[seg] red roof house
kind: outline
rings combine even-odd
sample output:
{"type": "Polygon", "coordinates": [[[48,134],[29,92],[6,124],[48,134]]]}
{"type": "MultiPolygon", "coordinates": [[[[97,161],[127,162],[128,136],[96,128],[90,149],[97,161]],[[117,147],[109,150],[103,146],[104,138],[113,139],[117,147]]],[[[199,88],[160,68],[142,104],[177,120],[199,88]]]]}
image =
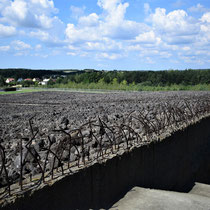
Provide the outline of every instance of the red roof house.
{"type": "Polygon", "coordinates": [[[10,83],[16,80],[13,78],[7,78],[7,80],[5,82],[9,84],[10,83]]]}

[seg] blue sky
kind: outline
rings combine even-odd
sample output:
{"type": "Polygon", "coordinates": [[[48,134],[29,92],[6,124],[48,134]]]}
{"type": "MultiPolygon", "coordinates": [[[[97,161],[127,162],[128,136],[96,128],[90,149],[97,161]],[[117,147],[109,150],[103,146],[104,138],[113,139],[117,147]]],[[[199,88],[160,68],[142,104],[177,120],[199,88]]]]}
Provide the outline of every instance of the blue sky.
{"type": "Polygon", "coordinates": [[[183,1],[179,0],[150,0],[146,1],[140,0],[0,0],[0,68],[12,68],[53,69],[82,69],[86,68],[103,69],[111,70],[115,69],[122,70],[142,70],[202,68],[210,68],[210,4],[209,0],[187,0],[183,1]]]}

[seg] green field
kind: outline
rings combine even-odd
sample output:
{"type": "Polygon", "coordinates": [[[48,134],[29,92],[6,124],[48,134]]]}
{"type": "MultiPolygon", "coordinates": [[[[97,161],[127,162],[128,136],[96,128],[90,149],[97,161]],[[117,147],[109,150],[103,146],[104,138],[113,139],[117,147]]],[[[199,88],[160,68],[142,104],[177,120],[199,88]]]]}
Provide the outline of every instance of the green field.
{"type": "MultiPolygon", "coordinates": [[[[110,90],[91,89],[87,89],[71,88],[26,88],[28,89],[24,89],[16,91],[12,91],[0,92],[0,95],[13,94],[28,93],[33,92],[50,91],[61,91],[78,92],[82,92],[99,93],[103,93],[110,92],[110,91],[110,90]]],[[[111,91],[112,92],[113,92],[115,91],[111,91]]]]}
{"type": "Polygon", "coordinates": [[[75,89],[92,90],[90,89],[98,90],[96,89],[103,90],[109,90],[128,91],[191,91],[210,91],[210,84],[186,85],[178,85],[176,84],[167,86],[163,86],[157,85],[158,86],[152,85],[153,86],[148,85],[136,84],[126,84],[120,83],[122,84],[116,83],[107,84],[105,83],[81,83],[69,82],[66,84],[56,84],[48,87],[57,88],[68,88],[75,89]]]}
{"type": "Polygon", "coordinates": [[[69,83],[67,84],[63,84],[51,86],[47,88],[26,88],[15,91],[0,92],[0,95],[9,94],[16,94],[33,92],[48,91],[60,91],[81,92],[90,92],[95,93],[93,92],[100,93],[98,92],[103,93],[112,91],[210,91],[210,85],[190,85],[186,86],[182,85],[160,86],[153,86],[133,85],[124,85],[120,84],[116,85],[112,84],[105,84],[101,85],[93,83],[87,84],[83,84],[69,83]]]}
{"type": "Polygon", "coordinates": [[[3,92],[5,91],[1,92],[0,91],[0,95],[11,94],[25,93],[32,92],[36,92],[45,90],[43,89],[38,89],[30,88],[26,88],[28,89],[23,89],[15,91],[7,91],[3,92]]]}

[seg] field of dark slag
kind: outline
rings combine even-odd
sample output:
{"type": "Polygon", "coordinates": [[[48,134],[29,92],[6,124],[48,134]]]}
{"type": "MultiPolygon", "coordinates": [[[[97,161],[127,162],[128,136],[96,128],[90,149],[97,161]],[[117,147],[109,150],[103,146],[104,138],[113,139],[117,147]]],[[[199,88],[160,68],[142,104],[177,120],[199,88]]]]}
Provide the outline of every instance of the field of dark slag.
{"type": "Polygon", "coordinates": [[[55,178],[58,174],[73,173],[96,162],[104,161],[114,155],[119,155],[123,152],[132,150],[133,147],[138,147],[142,145],[148,144],[152,141],[160,141],[172,133],[193,123],[210,114],[210,92],[130,92],[108,93],[83,93],[54,91],[48,91],[29,93],[5,95],[0,95],[0,176],[1,198],[16,192],[18,188],[21,192],[40,183],[44,183],[55,178]],[[12,186],[18,182],[18,187],[12,186]]]}

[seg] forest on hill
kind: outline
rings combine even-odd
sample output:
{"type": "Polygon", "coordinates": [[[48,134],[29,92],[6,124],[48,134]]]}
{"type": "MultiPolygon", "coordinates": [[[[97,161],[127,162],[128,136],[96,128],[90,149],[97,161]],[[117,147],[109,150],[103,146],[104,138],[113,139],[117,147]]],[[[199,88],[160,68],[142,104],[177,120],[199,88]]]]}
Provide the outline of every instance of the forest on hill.
{"type": "Polygon", "coordinates": [[[72,69],[66,70],[39,70],[17,69],[0,69],[0,86],[4,83],[5,79],[9,77],[15,78],[16,82],[18,78],[51,78],[48,84],[48,87],[65,88],[70,88],[111,89],[134,90],[143,90],[147,87],[163,87],[167,90],[168,89],[164,87],[169,87],[174,86],[176,90],[177,86],[182,89],[188,86],[195,86],[199,89],[209,90],[210,86],[210,69],[196,70],[189,69],[187,70],[175,70],[153,71],[119,71],[115,70],[111,71],[89,69],[79,70],[72,69]]]}
{"type": "Polygon", "coordinates": [[[19,69],[14,69],[10,68],[12,69],[0,69],[0,76],[5,78],[9,78],[9,77],[17,79],[21,78],[25,79],[26,78],[36,78],[49,77],[55,75],[59,76],[60,75],[66,75],[70,73],[78,73],[81,71],[73,70],[37,70],[27,69],[23,69],[17,68],[19,69]]]}
{"type": "Polygon", "coordinates": [[[87,72],[80,74],[69,75],[61,81],[65,83],[69,81],[80,83],[94,83],[103,82],[108,84],[113,82],[131,84],[133,83],[138,84],[140,83],[146,85],[167,85],[178,84],[189,85],[206,84],[210,84],[210,70],[185,70],[181,71],[177,70],[169,70],[167,71],[101,71],[87,72]]]}

